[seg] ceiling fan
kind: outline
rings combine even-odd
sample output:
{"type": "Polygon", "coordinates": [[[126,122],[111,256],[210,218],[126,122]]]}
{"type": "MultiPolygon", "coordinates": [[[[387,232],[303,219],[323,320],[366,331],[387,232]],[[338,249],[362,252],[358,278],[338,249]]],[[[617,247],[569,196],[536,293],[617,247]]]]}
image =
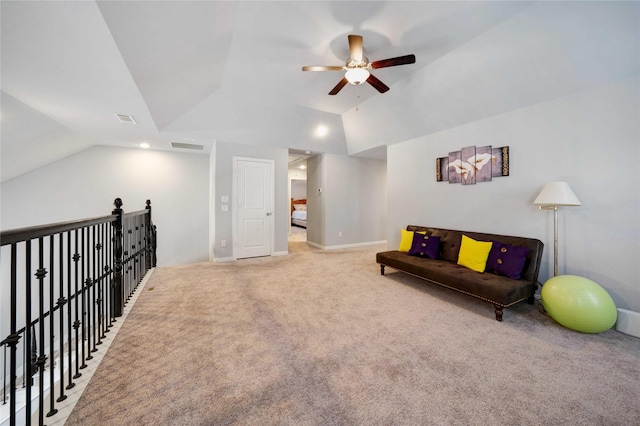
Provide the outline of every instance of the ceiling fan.
{"type": "Polygon", "coordinates": [[[363,37],[359,35],[348,35],[350,55],[344,66],[303,66],[302,71],[346,71],[345,75],[342,79],[329,93],[329,95],[335,95],[348,83],[359,85],[366,81],[368,83],[381,93],[387,92],[390,88],[369,72],[371,69],[375,69],[415,63],[415,55],[412,54],[403,56],[386,59],[370,62],[368,58],[363,55],[363,37]]]}

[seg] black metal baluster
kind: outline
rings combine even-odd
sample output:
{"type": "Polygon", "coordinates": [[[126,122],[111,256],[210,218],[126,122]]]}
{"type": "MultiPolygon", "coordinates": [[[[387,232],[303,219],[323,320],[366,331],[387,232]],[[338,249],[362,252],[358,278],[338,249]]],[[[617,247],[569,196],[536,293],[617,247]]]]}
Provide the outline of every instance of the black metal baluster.
{"type": "Polygon", "coordinates": [[[136,253],[136,289],[141,280],[141,274],[142,258],[141,258],[143,251],[142,252],[143,247],[142,242],[142,224],[141,222],[142,216],[138,216],[136,219],[137,225],[136,229],[137,245],[138,250],[136,253]]]}
{"type": "Polygon", "coordinates": [[[96,247],[98,254],[98,263],[97,270],[99,271],[97,287],[98,293],[97,305],[98,309],[97,313],[98,315],[98,321],[99,329],[97,345],[102,345],[102,339],[105,337],[104,332],[105,328],[104,319],[104,302],[103,285],[104,281],[103,262],[103,255],[104,229],[105,225],[103,223],[98,229],[98,239],[99,241],[96,247]]]}
{"type": "Polygon", "coordinates": [[[17,364],[17,347],[20,337],[17,331],[17,243],[11,244],[11,256],[10,260],[11,264],[10,293],[11,314],[10,321],[10,333],[6,340],[9,350],[10,365],[9,394],[10,426],[16,426],[15,414],[16,410],[17,364]]]}
{"type": "Polygon", "coordinates": [[[102,262],[101,265],[103,271],[102,290],[102,298],[104,330],[103,335],[104,339],[110,327],[108,308],[109,304],[108,295],[109,294],[108,290],[110,281],[109,266],[109,254],[110,256],[109,247],[109,225],[105,223],[102,230],[103,236],[102,262]]]}
{"type": "Polygon", "coordinates": [[[82,229],[82,251],[84,260],[82,263],[82,276],[81,301],[82,314],[81,319],[82,339],[81,343],[82,361],[81,369],[87,368],[85,361],[91,359],[91,354],[87,355],[89,347],[88,341],[89,339],[87,330],[90,325],[88,321],[87,306],[87,290],[88,286],[87,282],[91,280],[88,278],[89,270],[89,262],[90,258],[89,253],[89,235],[88,230],[86,227],[82,229]]]}
{"type": "MultiPolygon", "coordinates": [[[[65,394],[65,380],[64,373],[65,369],[64,348],[64,305],[66,304],[66,300],[64,296],[64,234],[59,234],[59,296],[57,300],[57,305],[59,309],[59,331],[60,335],[59,344],[59,355],[60,365],[59,369],[60,373],[60,395],[57,399],[57,403],[63,401],[68,397],[65,394]]],[[[68,337],[70,340],[70,332],[68,337]]]]}
{"type": "Polygon", "coordinates": [[[125,304],[129,301],[130,294],[131,280],[131,259],[129,251],[129,248],[131,244],[131,235],[132,231],[130,227],[131,220],[129,218],[125,223],[126,232],[125,237],[125,246],[126,250],[124,251],[125,273],[125,295],[126,299],[125,304]]]}
{"type": "Polygon", "coordinates": [[[107,241],[108,247],[107,254],[108,264],[107,266],[109,270],[107,282],[107,296],[108,300],[107,305],[107,314],[109,318],[108,325],[109,323],[108,330],[112,327],[115,321],[113,308],[114,304],[114,294],[113,287],[115,280],[114,276],[115,272],[115,262],[114,264],[115,254],[114,242],[115,234],[115,230],[113,223],[107,228],[108,236],[107,241]]]}
{"type": "Polygon", "coordinates": [[[104,268],[105,272],[105,279],[104,296],[105,300],[104,304],[105,308],[105,325],[106,323],[105,333],[108,333],[113,323],[110,309],[111,303],[111,294],[112,276],[113,272],[111,268],[111,261],[113,260],[112,245],[112,237],[113,239],[112,226],[109,224],[105,224],[105,239],[104,237],[105,248],[104,252],[105,264],[104,268]]]}
{"type": "Polygon", "coordinates": [[[40,237],[38,241],[38,269],[35,275],[38,280],[38,303],[39,313],[38,317],[40,354],[37,358],[36,363],[39,374],[38,410],[39,425],[44,424],[44,412],[43,408],[44,398],[44,369],[47,358],[45,354],[45,335],[44,312],[44,281],[48,271],[44,267],[44,238],[40,237]]]}
{"type": "Polygon", "coordinates": [[[148,213],[144,213],[146,214],[141,218],[141,256],[140,254],[141,261],[140,263],[141,277],[144,277],[148,269],[147,266],[147,252],[146,229],[146,218],[148,213]]]}
{"type": "Polygon", "coordinates": [[[25,306],[25,336],[24,347],[26,374],[23,374],[23,387],[25,387],[26,403],[25,412],[29,414],[25,416],[26,426],[31,425],[31,392],[33,369],[34,366],[32,358],[32,343],[31,312],[31,303],[32,299],[31,292],[31,241],[26,241],[25,278],[26,301],[25,306]]]}
{"type": "Polygon", "coordinates": [[[68,345],[68,381],[67,390],[71,389],[76,385],[73,381],[74,376],[72,375],[73,365],[73,338],[72,329],[75,328],[73,322],[73,315],[71,303],[73,299],[72,290],[72,275],[71,260],[73,259],[75,267],[76,275],[77,278],[77,230],[76,232],[76,245],[73,256],[71,256],[72,250],[72,243],[71,232],[67,233],[68,254],[67,261],[67,294],[69,306],[67,308],[67,315],[68,319],[67,323],[68,345]]]}
{"type": "Polygon", "coordinates": [[[103,271],[102,290],[102,303],[103,311],[102,309],[104,327],[103,338],[106,338],[106,334],[109,330],[110,326],[108,308],[108,290],[110,281],[108,257],[109,255],[109,224],[103,224],[102,233],[103,235],[102,240],[103,244],[102,253],[102,260],[101,267],[103,271]]]}
{"type": "MultiPolygon", "coordinates": [[[[55,371],[55,362],[54,327],[54,282],[55,281],[54,264],[55,236],[50,234],[49,239],[49,361],[49,371],[50,389],[49,393],[50,399],[50,409],[46,416],[50,417],[58,412],[55,408],[55,389],[54,385],[55,381],[54,375],[55,371]]],[[[40,393],[44,394],[43,388],[40,393]]]]}
{"type": "Polygon", "coordinates": [[[96,352],[97,350],[96,346],[97,332],[97,319],[96,312],[99,306],[96,290],[96,286],[98,278],[97,267],[97,251],[99,250],[98,245],[96,242],[96,225],[92,226],[93,243],[91,247],[95,248],[92,251],[92,272],[93,278],[90,282],[92,296],[90,300],[92,325],[91,329],[92,333],[92,347],[91,352],[96,352]]]}
{"type": "Polygon", "coordinates": [[[75,333],[75,341],[74,345],[75,351],[75,375],[72,377],[77,379],[82,376],[79,370],[80,360],[79,335],[80,321],[79,303],[80,279],[81,281],[79,263],[81,256],[79,252],[81,248],[79,244],[79,234],[77,228],[75,231],[75,253],[73,258],[75,265],[75,285],[74,302],[75,320],[73,326],[75,333]]]}

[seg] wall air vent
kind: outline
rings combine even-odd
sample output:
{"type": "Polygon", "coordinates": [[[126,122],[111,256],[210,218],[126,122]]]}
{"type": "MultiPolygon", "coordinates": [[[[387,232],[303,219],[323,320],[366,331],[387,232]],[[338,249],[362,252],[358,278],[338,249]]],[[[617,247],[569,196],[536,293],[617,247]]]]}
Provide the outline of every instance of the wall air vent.
{"type": "Polygon", "coordinates": [[[179,149],[194,150],[200,151],[204,150],[204,145],[191,143],[177,142],[171,142],[171,147],[175,149],[179,149]]]}
{"type": "Polygon", "coordinates": [[[136,122],[132,115],[119,114],[115,113],[116,116],[120,122],[125,123],[136,124],[136,122]]]}

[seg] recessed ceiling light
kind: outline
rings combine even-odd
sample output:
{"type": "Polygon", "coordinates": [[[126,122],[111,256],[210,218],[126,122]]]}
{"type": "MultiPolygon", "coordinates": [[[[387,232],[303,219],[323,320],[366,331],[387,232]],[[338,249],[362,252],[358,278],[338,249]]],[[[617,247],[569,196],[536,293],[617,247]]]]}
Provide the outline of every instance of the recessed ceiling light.
{"type": "Polygon", "coordinates": [[[328,130],[329,130],[326,126],[322,125],[320,125],[316,128],[315,133],[315,135],[318,137],[324,137],[328,134],[328,130]]]}
{"type": "Polygon", "coordinates": [[[139,144],[140,148],[147,149],[151,148],[150,147],[150,144],[145,142],[139,144]]]}
{"type": "Polygon", "coordinates": [[[299,166],[299,168],[304,170],[305,168],[306,170],[306,166],[303,164],[299,166]]]}

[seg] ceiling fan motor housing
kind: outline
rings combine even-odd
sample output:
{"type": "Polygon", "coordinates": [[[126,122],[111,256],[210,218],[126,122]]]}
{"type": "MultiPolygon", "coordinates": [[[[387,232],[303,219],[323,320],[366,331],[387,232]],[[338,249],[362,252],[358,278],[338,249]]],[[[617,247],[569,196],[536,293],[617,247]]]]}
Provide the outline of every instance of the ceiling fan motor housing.
{"type": "Polygon", "coordinates": [[[363,56],[361,61],[358,61],[352,58],[348,58],[346,61],[345,67],[348,69],[357,68],[362,68],[366,69],[369,68],[369,61],[367,57],[363,56]]]}

